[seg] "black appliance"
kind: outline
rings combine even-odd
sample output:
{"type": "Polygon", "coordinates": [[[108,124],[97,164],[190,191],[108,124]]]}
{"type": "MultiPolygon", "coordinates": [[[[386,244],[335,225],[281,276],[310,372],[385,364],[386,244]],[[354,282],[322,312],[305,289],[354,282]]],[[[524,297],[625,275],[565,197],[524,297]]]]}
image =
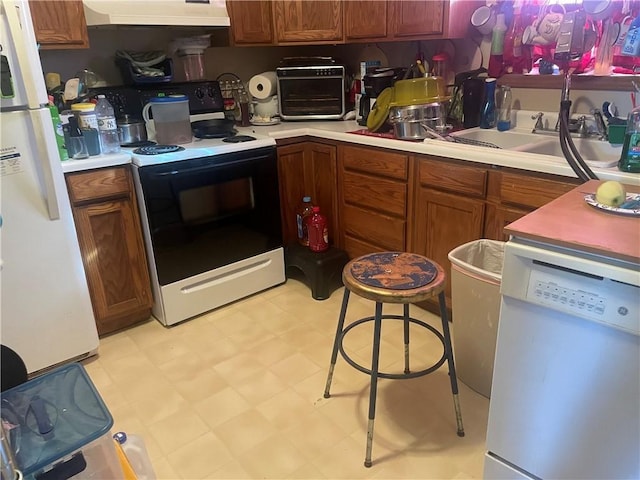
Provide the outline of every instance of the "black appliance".
{"type": "Polygon", "coordinates": [[[342,119],[346,112],[346,68],[331,57],[287,57],[281,61],[280,65],[276,69],[279,113],[282,120],[335,120],[342,119]]]}
{"type": "Polygon", "coordinates": [[[463,107],[463,128],[469,128],[480,126],[481,115],[485,92],[485,78],[469,78],[463,82],[463,93],[462,97],[463,107]]]}
{"type": "Polygon", "coordinates": [[[396,80],[402,78],[407,69],[403,68],[390,68],[382,67],[373,69],[364,76],[363,83],[364,92],[361,97],[358,115],[358,124],[366,126],[369,113],[377,98],[383,90],[394,85],[396,80]]]}
{"type": "Polygon", "coordinates": [[[127,114],[141,119],[142,109],[149,100],[160,95],[183,94],[188,96],[190,114],[195,115],[205,113],[224,111],[224,102],[219,83],[215,81],[204,81],[200,82],[183,82],[129,86],[115,86],[91,88],[89,93],[92,97],[103,93],[113,107],[116,117],[121,117],[127,114]]]}

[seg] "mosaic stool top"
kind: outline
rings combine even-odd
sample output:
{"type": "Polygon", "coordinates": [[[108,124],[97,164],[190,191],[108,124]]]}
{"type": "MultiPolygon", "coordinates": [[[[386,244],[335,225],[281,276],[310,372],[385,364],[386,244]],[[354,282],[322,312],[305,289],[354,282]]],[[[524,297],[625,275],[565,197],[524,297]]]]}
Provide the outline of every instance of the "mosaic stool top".
{"type": "Polygon", "coordinates": [[[415,254],[403,252],[382,252],[362,256],[352,262],[351,267],[351,275],[358,281],[367,286],[383,288],[394,290],[405,290],[414,289],[426,286],[436,278],[438,271],[435,265],[425,257],[415,254]]]}

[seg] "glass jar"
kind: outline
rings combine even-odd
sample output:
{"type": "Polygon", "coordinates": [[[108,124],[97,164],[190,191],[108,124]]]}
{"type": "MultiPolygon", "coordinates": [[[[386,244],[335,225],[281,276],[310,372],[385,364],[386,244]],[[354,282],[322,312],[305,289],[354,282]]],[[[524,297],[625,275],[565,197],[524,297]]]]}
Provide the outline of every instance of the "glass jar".
{"type": "Polygon", "coordinates": [[[98,129],[98,124],[97,117],[95,113],[95,104],[86,102],[82,103],[71,104],[71,109],[75,116],[78,121],[78,125],[80,129],[98,129]]]}

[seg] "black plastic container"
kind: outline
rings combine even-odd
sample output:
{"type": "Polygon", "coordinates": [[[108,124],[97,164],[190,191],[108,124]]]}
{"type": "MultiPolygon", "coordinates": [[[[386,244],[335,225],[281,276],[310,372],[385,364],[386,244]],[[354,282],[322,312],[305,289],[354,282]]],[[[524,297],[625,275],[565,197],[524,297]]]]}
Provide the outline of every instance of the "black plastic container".
{"type": "Polygon", "coordinates": [[[482,107],[484,102],[485,82],[485,78],[469,78],[463,82],[463,95],[462,99],[463,103],[463,128],[469,128],[480,126],[482,107]]]}

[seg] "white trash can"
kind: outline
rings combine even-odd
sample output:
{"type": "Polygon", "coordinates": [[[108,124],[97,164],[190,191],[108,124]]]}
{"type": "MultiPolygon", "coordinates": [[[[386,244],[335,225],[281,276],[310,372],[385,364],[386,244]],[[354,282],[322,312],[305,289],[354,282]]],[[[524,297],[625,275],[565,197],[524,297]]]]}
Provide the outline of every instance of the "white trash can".
{"type": "Polygon", "coordinates": [[[490,397],[500,306],[500,289],[505,242],[486,239],[481,239],[461,245],[449,252],[448,257],[451,262],[452,313],[453,321],[452,326],[453,346],[458,378],[468,386],[485,397],[490,397]]]}

